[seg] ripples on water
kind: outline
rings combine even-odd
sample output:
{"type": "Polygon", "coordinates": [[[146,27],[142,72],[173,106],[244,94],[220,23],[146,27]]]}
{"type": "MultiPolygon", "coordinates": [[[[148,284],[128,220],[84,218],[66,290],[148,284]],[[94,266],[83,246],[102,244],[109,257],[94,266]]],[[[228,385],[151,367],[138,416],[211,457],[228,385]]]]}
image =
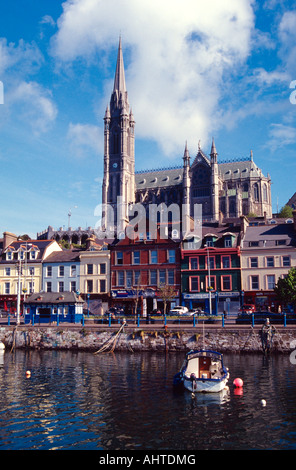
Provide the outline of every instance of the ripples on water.
{"type": "Polygon", "coordinates": [[[0,361],[0,449],[81,449],[125,450],[146,449],[158,450],[239,449],[296,449],[296,366],[289,363],[289,356],[272,356],[267,359],[260,355],[223,355],[231,374],[228,393],[210,395],[198,394],[193,399],[189,392],[176,392],[172,386],[172,378],[182,365],[184,354],[145,353],[133,354],[99,354],[49,351],[35,352],[16,351],[15,353],[6,352],[0,361]],[[241,395],[231,386],[235,376],[244,379],[244,385],[241,395]],[[262,408],[261,399],[265,399],[268,405],[262,408]],[[31,378],[26,378],[26,370],[31,370],[31,378]]]}

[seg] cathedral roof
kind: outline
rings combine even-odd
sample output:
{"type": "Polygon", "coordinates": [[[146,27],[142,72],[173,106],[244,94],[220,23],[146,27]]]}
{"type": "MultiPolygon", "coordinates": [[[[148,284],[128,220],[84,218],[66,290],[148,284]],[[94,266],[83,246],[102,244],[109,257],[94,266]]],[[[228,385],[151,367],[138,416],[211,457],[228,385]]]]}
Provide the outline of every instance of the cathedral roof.
{"type": "Polygon", "coordinates": [[[247,160],[241,159],[243,160],[237,161],[222,162],[218,163],[219,172],[223,180],[255,177],[257,178],[263,176],[260,168],[257,167],[253,160],[249,159],[247,160]]]}
{"type": "Polygon", "coordinates": [[[146,189],[156,188],[161,187],[167,187],[174,186],[182,184],[183,176],[183,167],[174,167],[172,168],[162,168],[149,171],[145,171],[141,172],[135,174],[135,178],[136,186],[137,190],[146,189]]]}

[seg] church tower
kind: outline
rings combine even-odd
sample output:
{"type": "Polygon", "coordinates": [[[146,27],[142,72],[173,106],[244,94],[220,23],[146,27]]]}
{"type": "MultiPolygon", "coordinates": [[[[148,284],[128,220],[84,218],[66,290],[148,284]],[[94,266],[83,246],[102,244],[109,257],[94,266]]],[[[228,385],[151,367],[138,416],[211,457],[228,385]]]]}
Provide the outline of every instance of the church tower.
{"type": "Polygon", "coordinates": [[[135,121],[131,110],[130,110],[126,88],[124,67],[121,42],[120,38],[119,44],[115,77],[113,91],[110,101],[110,107],[107,106],[104,119],[104,172],[102,194],[103,213],[102,215],[103,229],[108,230],[123,231],[128,221],[128,207],[135,202],[135,169],[134,146],[134,135],[135,121]],[[113,211],[109,211],[112,206],[113,211]]]}

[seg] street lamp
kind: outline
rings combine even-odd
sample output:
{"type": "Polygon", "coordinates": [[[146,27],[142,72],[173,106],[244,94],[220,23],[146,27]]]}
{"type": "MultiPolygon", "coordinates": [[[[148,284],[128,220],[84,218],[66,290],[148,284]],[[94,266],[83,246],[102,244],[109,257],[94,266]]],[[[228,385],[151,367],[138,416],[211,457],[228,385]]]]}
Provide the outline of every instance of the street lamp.
{"type": "Polygon", "coordinates": [[[204,246],[207,250],[207,256],[208,272],[208,276],[209,282],[208,282],[209,300],[209,307],[210,315],[212,314],[212,310],[211,295],[211,288],[210,271],[210,267],[209,252],[209,248],[207,244],[204,245],[204,246]]]}

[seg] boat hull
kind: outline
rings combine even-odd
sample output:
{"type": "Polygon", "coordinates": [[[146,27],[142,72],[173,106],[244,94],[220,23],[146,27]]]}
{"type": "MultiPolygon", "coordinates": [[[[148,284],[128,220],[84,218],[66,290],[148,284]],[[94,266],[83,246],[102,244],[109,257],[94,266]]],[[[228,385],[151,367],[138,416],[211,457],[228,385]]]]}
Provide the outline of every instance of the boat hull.
{"type": "Polygon", "coordinates": [[[217,393],[222,391],[226,387],[229,377],[228,368],[224,367],[222,354],[216,351],[200,349],[202,350],[193,350],[187,353],[186,356],[185,361],[179,373],[175,374],[173,384],[178,387],[182,386],[184,388],[193,393],[203,392],[204,393],[217,393]]]}
{"type": "Polygon", "coordinates": [[[183,383],[184,388],[193,393],[217,393],[221,391],[226,387],[228,380],[228,376],[223,379],[219,380],[209,379],[198,379],[192,380],[184,378],[183,383]]]}

